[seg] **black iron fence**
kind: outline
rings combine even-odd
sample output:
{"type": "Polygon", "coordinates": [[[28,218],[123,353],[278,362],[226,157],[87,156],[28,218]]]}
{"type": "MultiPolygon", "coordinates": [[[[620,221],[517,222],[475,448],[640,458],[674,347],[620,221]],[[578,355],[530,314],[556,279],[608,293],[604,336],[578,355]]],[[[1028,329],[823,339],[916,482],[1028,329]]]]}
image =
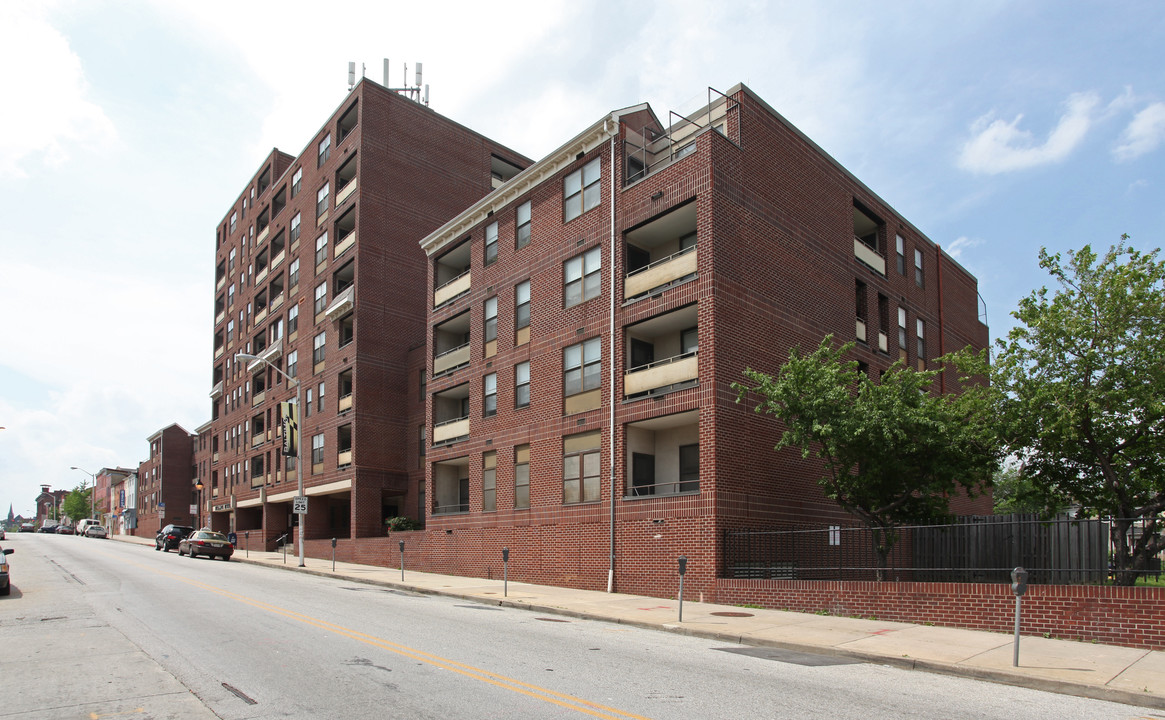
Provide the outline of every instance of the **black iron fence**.
{"type": "MultiPolygon", "coordinates": [[[[1064,516],[1044,521],[1033,515],[966,516],[953,523],[904,526],[897,529],[897,537],[881,568],[872,530],[864,525],[800,525],[768,530],[724,530],[722,578],[830,580],[877,580],[880,568],[882,579],[893,581],[946,582],[1010,582],[1010,571],[1019,565],[1030,571],[1030,582],[1042,584],[1103,584],[1110,575],[1110,521],[1101,519],[1074,519],[1064,516]]],[[[1151,565],[1150,571],[1160,573],[1160,559],[1151,565]]],[[[1145,524],[1138,520],[1133,529],[1134,537],[1145,524]]]]}

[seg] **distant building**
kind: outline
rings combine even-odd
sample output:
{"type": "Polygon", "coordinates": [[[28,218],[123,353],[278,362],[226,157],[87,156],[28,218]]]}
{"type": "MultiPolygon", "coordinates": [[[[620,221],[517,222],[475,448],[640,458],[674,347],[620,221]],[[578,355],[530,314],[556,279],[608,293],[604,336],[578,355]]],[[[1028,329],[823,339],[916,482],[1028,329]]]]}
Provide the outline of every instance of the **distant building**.
{"type": "Polygon", "coordinates": [[[136,475],[136,488],[130,491],[136,495],[136,515],[132,534],[151,538],[166,524],[192,525],[196,514],[191,497],[191,490],[196,473],[193,468],[193,436],[179,425],[173,424],[156,432],[148,438],[150,449],[149,458],[139,465],[136,475]]]}

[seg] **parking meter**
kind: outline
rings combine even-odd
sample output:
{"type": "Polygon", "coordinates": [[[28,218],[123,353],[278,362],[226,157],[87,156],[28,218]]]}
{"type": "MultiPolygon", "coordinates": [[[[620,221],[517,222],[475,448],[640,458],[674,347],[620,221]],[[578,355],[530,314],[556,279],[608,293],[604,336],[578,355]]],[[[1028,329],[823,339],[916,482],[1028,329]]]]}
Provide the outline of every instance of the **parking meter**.
{"type": "Polygon", "coordinates": [[[404,553],[405,543],[402,539],[399,542],[400,561],[401,577],[401,581],[403,582],[405,578],[404,559],[403,557],[404,553]]]}
{"type": "Polygon", "coordinates": [[[334,550],[337,546],[337,538],[332,538],[331,541],[331,546],[334,550]]]}
{"type": "Polygon", "coordinates": [[[686,556],[680,556],[678,559],[678,572],[682,577],[686,572],[687,559],[686,556]]]}
{"type": "Polygon", "coordinates": [[[687,560],[686,556],[679,556],[678,561],[679,585],[678,600],[678,622],[682,622],[683,604],[683,594],[684,576],[686,572],[687,560]]]}
{"type": "Polygon", "coordinates": [[[335,572],[335,550],[337,546],[337,538],[333,537],[331,540],[331,546],[333,551],[332,556],[332,571],[335,572]]]}
{"type": "Polygon", "coordinates": [[[1011,573],[1011,590],[1017,597],[1022,596],[1026,593],[1028,584],[1029,573],[1023,567],[1016,567],[1011,573]]]}
{"type": "Polygon", "coordinates": [[[502,550],[503,564],[503,593],[504,597],[508,597],[508,570],[509,548],[504,546],[502,550]]]}
{"type": "Polygon", "coordinates": [[[505,546],[502,550],[503,561],[508,563],[509,555],[509,548],[505,546]]]}

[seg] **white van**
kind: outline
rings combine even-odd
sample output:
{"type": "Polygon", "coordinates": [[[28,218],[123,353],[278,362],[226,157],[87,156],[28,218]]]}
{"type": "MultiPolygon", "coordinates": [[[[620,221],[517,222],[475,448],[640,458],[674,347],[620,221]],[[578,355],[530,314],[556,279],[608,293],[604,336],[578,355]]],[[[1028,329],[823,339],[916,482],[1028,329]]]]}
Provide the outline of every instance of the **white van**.
{"type": "Polygon", "coordinates": [[[75,526],[75,534],[83,536],[85,535],[85,530],[91,525],[99,525],[101,521],[91,518],[87,518],[79,521],[75,526]]]}

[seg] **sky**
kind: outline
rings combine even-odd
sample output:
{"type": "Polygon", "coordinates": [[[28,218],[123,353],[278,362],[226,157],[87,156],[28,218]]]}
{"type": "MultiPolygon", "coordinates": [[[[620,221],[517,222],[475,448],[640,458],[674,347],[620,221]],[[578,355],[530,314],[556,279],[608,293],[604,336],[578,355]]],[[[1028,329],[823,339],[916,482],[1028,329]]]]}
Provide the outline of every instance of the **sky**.
{"type": "Polygon", "coordinates": [[[381,83],[383,58],[390,58],[394,85],[421,61],[432,109],[537,160],[613,109],[649,101],[658,114],[694,109],[708,93],[745,83],[978,278],[993,339],[1007,334],[1018,299],[1051,281],[1038,264],[1038,249],[1106,248],[1127,232],[1138,250],[1160,247],[1165,212],[1165,4],[1149,0],[1108,1],[728,2],[373,2],[76,0],[0,2],[0,399],[0,504],[31,515],[40,484],[72,489],[102,467],[134,467],[148,456],[148,436],[175,422],[191,432],[210,418],[215,228],[273,146],[297,155],[346,96],[348,61],[381,83]]]}

